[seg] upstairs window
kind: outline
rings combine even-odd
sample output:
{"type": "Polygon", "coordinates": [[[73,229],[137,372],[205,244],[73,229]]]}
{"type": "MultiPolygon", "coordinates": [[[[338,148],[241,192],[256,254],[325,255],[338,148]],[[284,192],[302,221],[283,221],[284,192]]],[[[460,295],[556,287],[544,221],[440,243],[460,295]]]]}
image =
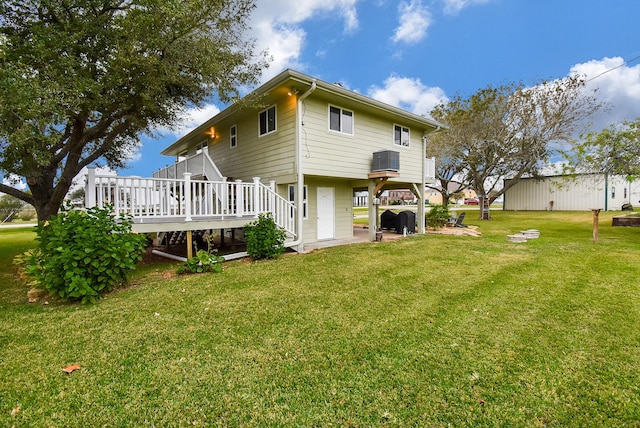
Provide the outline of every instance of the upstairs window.
{"type": "Polygon", "coordinates": [[[259,113],[259,135],[262,136],[274,132],[276,129],[276,106],[273,106],[259,113]]]}
{"type": "Polygon", "coordinates": [[[237,146],[237,126],[235,125],[230,128],[230,147],[233,148],[237,146]]]}
{"type": "Polygon", "coordinates": [[[394,145],[405,147],[410,147],[410,133],[409,128],[398,125],[394,125],[394,145]]]}
{"type": "Polygon", "coordinates": [[[339,132],[351,135],[353,135],[353,122],[353,112],[336,107],[332,106],[329,106],[329,126],[330,130],[339,132]]]}

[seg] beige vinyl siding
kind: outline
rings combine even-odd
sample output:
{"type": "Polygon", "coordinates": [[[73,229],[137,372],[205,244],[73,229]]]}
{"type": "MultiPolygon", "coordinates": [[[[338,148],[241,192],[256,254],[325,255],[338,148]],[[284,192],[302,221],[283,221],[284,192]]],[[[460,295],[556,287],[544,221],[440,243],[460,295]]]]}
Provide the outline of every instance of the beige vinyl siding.
{"type": "Polygon", "coordinates": [[[273,180],[280,181],[285,178],[292,178],[295,174],[295,119],[296,105],[294,97],[287,97],[279,100],[276,105],[276,131],[262,137],[258,137],[258,114],[263,109],[247,109],[229,119],[216,125],[216,133],[221,135],[209,147],[209,155],[219,168],[224,176],[247,181],[259,176],[263,183],[273,180]],[[230,148],[229,139],[230,127],[237,124],[237,147],[230,148]]]}
{"type": "Polygon", "coordinates": [[[423,159],[422,130],[410,129],[410,147],[401,147],[394,144],[393,130],[395,121],[342,105],[338,102],[310,97],[305,101],[303,144],[303,170],[305,174],[333,177],[342,177],[356,179],[366,179],[372,168],[373,153],[382,150],[392,150],[400,153],[400,177],[396,181],[415,182],[422,182],[422,165],[423,159]],[[328,108],[329,104],[352,111],[354,115],[354,135],[349,135],[329,130],[328,119],[328,108]]]}
{"type": "Polygon", "coordinates": [[[335,184],[335,239],[341,239],[353,237],[353,190],[349,182],[340,181],[335,184]]]}
{"type": "Polygon", "coordinates": [[[306,178],[305,183],[308,187],[308,219],[304,219],[303,230],[303,239],[305,243],[317,242],[317,218],[318,214],[317,199],[317,187],[333,187],[335,200],[334,203],[334,239],[343,239],[353,237],[353,190],[349,182],[342,180],[322,180],[315,178],[306,178]]]}
{"type": "MultiPolygon", "coordinates": [[[[303,220],[303,243],[312,243],[317,241],[317,218],[318,214],[317,199],[317,187],[330,187],[334,188],[335,205],[334,234],[335,239],[343,239],[353,237],[353,190],[350,182],[344,180],[334,179],[320,179],[316,177],[307,177],[304,182],[307,187],[308,217],[303,220]]],[[[287,198],[288,185],[294,182],[284,184],[278,183],[277,190],[280,195],[287,198]]]]}

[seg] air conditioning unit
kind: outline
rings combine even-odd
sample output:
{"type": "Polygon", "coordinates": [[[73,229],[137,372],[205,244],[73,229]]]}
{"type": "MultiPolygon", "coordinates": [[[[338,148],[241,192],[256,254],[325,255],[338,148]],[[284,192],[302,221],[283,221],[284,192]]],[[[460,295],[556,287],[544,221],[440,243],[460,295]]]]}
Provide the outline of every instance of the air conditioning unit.
{"type": "Polygon", "coordinates": [[[385,171],[399,171],[399,152],[388,150],[383,151],[375,152],[373,154],[373,165],[372,172],[385,171]]]}

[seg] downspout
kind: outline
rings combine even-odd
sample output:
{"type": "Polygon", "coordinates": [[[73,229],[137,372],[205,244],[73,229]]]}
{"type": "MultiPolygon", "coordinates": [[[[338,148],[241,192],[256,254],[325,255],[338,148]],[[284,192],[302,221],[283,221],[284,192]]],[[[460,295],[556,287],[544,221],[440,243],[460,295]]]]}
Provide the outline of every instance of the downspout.
{"type": "MultiPolygon", "coordinates": [[[[297,187],[295,200],[296,204],[296,216],[297,236],[295,241],[289,243],[289,247],[301,247],[303,239],[303,226],[304,214],[302,208],[302,200],[304,189],[304,178],[302,166],[302,128],[303,124],[302,117],[302,104],[305,98],[309,96],[316,88],[317,84],[315,78],[311,84],[310,88],[299,97],[297,101],[297,118],[296,141],[296,156],[297,178],[297,187]]],[[[298,248],[297,251],[302,251],[304,248],[298,248]]]]}

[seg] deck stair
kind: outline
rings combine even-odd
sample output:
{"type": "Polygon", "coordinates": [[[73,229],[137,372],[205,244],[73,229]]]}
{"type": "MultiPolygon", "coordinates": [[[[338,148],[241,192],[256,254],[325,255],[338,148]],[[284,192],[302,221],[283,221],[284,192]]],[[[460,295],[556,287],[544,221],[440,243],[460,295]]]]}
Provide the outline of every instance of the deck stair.
{"type": "MultiPolygon", "coordinates": [[[[167,247],[175,245],[182,245],[187,243],[187,231],[170,231],[168,232],[162,232],[158,233],[158,240],[157,238],[158,245],[167,247]]],[[[206,230],[193,230],[192,233],[193,242],[204,242],[204,237],[207,232],[206,230]]]]}

